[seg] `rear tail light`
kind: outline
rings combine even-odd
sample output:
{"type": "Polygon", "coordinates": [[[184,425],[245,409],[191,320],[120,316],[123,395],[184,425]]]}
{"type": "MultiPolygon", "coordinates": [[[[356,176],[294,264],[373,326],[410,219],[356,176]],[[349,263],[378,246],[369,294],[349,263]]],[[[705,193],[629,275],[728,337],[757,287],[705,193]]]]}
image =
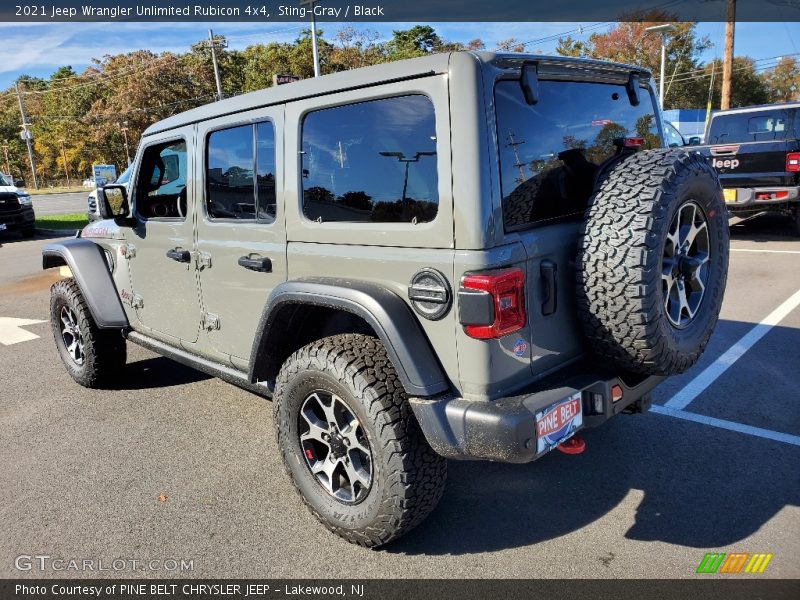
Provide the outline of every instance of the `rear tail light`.
{"type": "Polygon", "coordinates": [[[616,384],[611,387],[612,402],[615,403],[621,400],[623,396],[623,390],[621,386],[616,384]]]}
{"type": "Polygon", "coordinates": [[[786,154],[786,171],[791,172],[800,172],[800,152],[794,152],[786,154]]]}
{"type": "Polygon", "coordinates": [[[639,148],[644,145],[645,140],[641,137],[630,137],[628,138],[624,138],[623,143],[624,147],[635,148],[639,148]]]}
{"type": "Polygon", "coordinates": [[[754,195],[756,200],[779,200],[784,199],[788,197],[789,193],[788,191],[778,191],[776,192],[758,192],[754,195]]]}
{"type": "Polygon", "coordinates": [[[473,274],[464,276],[461,283],[463,289],[488,294],[492,309],[489,321],[482,323],[462,323],[468,336],[478,339],[490,339],[499,338],[524,327],[526,323],[524,303],[525,277],[522,268],[510,268],[489,273],[473,274]]]}

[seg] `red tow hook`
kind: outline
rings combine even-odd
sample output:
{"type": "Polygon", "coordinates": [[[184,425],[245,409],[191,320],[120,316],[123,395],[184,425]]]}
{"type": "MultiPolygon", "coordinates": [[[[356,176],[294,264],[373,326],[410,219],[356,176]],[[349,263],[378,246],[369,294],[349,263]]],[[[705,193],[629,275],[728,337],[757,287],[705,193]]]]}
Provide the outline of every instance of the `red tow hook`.
{"type": "Polygon", "coordinates": [[[576,436],[574,436],[557,446],[558,450],[566,454],[574,455],[581,454],[586,448],[586,444],[584,440],[576,436]]]}

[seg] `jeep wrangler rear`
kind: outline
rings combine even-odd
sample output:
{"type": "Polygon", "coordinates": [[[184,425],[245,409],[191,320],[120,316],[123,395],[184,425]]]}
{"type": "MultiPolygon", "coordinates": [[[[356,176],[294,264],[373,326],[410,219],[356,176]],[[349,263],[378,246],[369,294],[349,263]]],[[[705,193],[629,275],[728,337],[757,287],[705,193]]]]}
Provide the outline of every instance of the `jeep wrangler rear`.
{"type": "Polygon", "coordinates": [[[727,219],[717,176],[699,155],[662,148],[663,129],[646,70],[600,61],[489,53],[452,53],[340,73],[231,98],[157,122],[144,133],[128,185],[108,185],[97,192],[104,220],[88,225],[78,238],[44,248],[44,267],[67,266],[70,276],[53,286],[51,306],[54,337],[69,374],[84,387],[114,386],[125,363],[126,339],[274,400],[274,427],[286,470],[304,502],[323,525],[349,541],[373,548],[401,536],[424,519],[442,496],[448,458],[529,463],[556,448],[580,450],[575,433],[620,413],[646,411],[651,390],[666,376],[682,372],[698,360],[716,324],[725,285],[728,254],[727,219]]]}

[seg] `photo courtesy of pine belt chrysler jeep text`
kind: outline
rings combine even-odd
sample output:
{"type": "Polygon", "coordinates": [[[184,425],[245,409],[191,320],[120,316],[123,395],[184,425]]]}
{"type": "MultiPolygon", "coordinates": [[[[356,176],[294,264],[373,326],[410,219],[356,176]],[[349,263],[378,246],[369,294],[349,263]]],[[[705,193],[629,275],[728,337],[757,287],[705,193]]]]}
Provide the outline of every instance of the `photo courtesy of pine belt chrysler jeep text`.
{"type": "Polygon", "coordinates": [[[595,60],[461,51],[332,74],[230,98],[165,119],[145,130],[127,183],[103,186],[97,195],[102,217],[73,239],[44,247],[43,265],[70,274],[52,287],[51,314],[55,342],[68,372],[81,386],[114,388],[126,363],[126,344],[130,341],[273,400],[275,429],[283,465],[304,503],[327,528],[351,542],[373,548],[404,535],[430,513],[442,495],[448,459],[477,459],[521,463],[537,460],[556,447],[575,449],[575,431],[599,425],[616,414],[646,411],[652,389],[665,377],[685,371],[699,359],[716,325],[726,281],[729,239],[727,215],[716,173],[700,154],[664,147],[664,131],[647,70],[595,60]]]}

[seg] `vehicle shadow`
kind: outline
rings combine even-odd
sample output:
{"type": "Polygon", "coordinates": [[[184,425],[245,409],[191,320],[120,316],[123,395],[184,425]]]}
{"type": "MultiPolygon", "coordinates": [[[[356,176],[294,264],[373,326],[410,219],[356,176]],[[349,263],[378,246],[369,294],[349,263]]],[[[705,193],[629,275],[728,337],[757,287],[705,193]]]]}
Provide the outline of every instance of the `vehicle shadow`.
{"type": "MultiPolygon", "coordinates": [[[[787,505],[800,505],[800,447],[652,413],[620,416],[599,427],[581,433],[588,446],[584,453],[573,457],[556,451],[534,463],[526,465],[449,461],[448,487],[440,504],[428,520],[404,537],[383,549],[388,553],[454,555],[487,552],[536,544],[587,528],[619,508],[624,517],[605,521],[612,527],[620,527],[626,539],[663,542],[695,548],[716,548],[730,545],[753,534],[787,505]],[[630,502],[638,503],[633,523],[629,525],[630,502]]],[[[779,347],[800,347],[800,329],[781,327],[772,330],[770,345],[751,357],[742,376],[752,379],[766,367],[779,347]]],[[[731,420],[737,397],[701,399],[688,409],[731,420]]],[[[793,385],[784,378],[767,383],[774,411],[791,409],[792,401],[780,397],[798,386],[798,373],[792,370],[793,385]]],[[[795,420],[757,422],[766,409],[746,413],[747,398],[738,399],[739,412],[763,427],[773,427],[796,435],[795,420]]],[[[741,387],[743,396],[748,392],[740,380],[719,383],[720,390],[741,387]]],[[[728,328],[742,323],[725,322],[728,328]]]]}
{"type": "Polygon", "coordinates": [[[117,388],[130,390],[162,388],[182,385],[211,379],[211,376],[167,358],[161,356],[128,363],[125,369],[125,378],[117,388]]]}
{"type": "Polygon", "coordinates": [[[733,221],[730,228],[732,240],[745,240],[755,242],[788,241],[799,241],[792,219],[776,214],[765,214],[741,222],[733,221]]]}

